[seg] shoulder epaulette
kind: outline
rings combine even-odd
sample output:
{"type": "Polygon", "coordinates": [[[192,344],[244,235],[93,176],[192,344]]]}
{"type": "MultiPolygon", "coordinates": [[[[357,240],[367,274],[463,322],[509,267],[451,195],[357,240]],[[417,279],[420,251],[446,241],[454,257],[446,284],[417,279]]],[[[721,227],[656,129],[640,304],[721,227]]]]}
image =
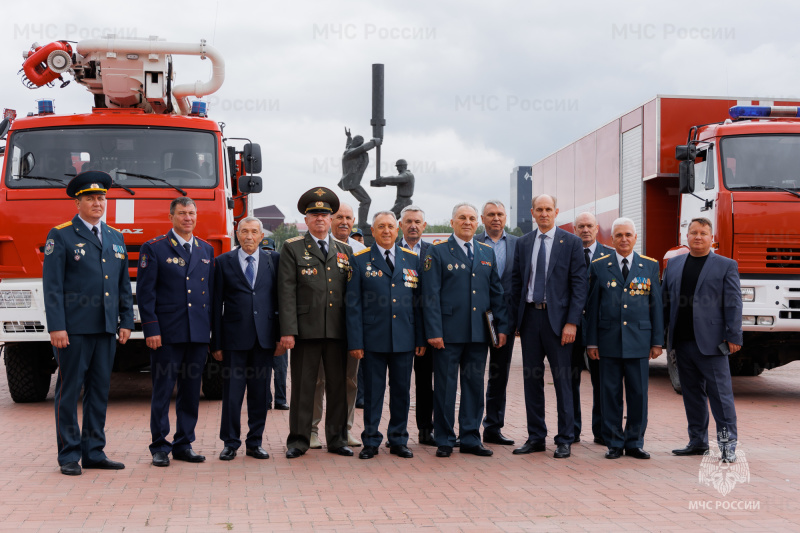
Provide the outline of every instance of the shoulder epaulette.
{"type": "Polygon", "coordinates": [[[433,246],[434,246],[446,243],[449,241],[447,240],[437,240],[433,242],[433,246]]]}
{"type": "Polygon", "coordinates": [[[649,260],[655,262],[659,262],[655,259],[647,256],[641,255],[640,256],[641,258],[649,260]]]}
{"type": "Polygon", "coordinates": [[[611,255],[610,254],[606,254],[592,261],[592,262],[596,262],[607,258],[611,255]]]}
{"type": "Polygon", "coordinates": [[[166,239],[167,235],[165,234],[156,237],[146,242],[146,244],[153,244],[161,240],[162,240],[166,239]]]}
{"type": "Polygon", "coordinates": [[[72,225],[72,221],[67,221],[69,222],[62,223],[54,228],[59,230],[72,225]]]}
{"type": "Polygon", "coordinates": [[[416,256],[418,255],[417,253],[409,249],[402,247],[399,248],[404,251],[412,254],[416,256]]]}
{"type": "Polygon", "coordinates": [[[346,241],[341,241],[343,240],[338,239],[331,234],[330,237],[333,241],[338,242],[342,244],[349,245],[346,241]]]}
{"type": "Polygon", "coordinates": [[[491,246],[483,242],[478,241],[478,243],[487,247],[491,248],[491,246]]]}
{"type": "Polygon", "coordinates": [[[106,225],[109,229],[113,230],[118,233],[120,233],[122,232],[118,229],[107,224],[106,225]]]}
{"type": "Polygon", "coordinates": [[[194,238],[207,245],[212,247],[213,249],[213,246],[205,240],[201,238],[195,236],[194,238]]]}
{"type": "Polygon", "coordinates": [[[368,247],[366,248],[355,253],[354,252],[354,256],[358,256],[365,253],[370,251],[371,249],[372,248],[368,247]]]}
{"type": "Polygon", "coordinates": [[[304,236],[300,235],[302,236],[296,236],[286,240],[285,243],[288,243],[295,242],[304,238],[304,236]]]}

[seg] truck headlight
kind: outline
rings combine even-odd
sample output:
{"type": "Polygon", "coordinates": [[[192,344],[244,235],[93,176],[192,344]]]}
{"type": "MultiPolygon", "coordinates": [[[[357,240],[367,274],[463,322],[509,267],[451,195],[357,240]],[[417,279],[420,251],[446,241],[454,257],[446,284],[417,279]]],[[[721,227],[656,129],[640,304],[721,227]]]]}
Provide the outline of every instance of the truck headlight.
{"type": "Polygon", "coordinates": [[[32,308],[32,292],[29,290],[0,290],[0,308],[32,308]]]}
{"type": "Polygon", "coordinates": [[[756,323],[756,317],[751,315],[743,315],[742,318],[742,325],[755,325],[756,323]]]}
{"type": "Polygon", "coordinates": [[[741,293],[743,302],[753,302],[755,299],[755,287],[741,287],[741,293]]]}
{"type": "Polygon", "coordinates": [[[757,325],[766,326],[772,326],[774,322],[774,317],[770,316],[758,316],[757,319],[757,325]]]}

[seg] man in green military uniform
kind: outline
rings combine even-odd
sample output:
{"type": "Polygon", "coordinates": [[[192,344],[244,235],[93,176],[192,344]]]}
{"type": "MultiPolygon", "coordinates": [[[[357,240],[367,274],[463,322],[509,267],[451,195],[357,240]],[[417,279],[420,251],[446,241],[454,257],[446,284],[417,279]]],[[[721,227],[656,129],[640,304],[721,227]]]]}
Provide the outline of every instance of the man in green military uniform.
{"type": "Polygon", "coordinates": [[[104,452],[105,440],[104,430],[111,373],[115,354],[116,334],[119,327],[119,343],[125,344],[133,328],[133,306],[127,255],[122,234],[101,221],[106,205],[106,193],[112,182],[111,177],[104,172],[90,171],[77,175],[67,186],[67,194],[75,199],[78,214],[71,220],[51,229],[46,240],[43,273],[46,319],[55,358],[59,366],[54,400],[59,464],[63,475],[81,475],[81,462],[84,469],[124,469],[124,464],[108,459],[104,452]],[[83,428],[78,424],[77,405],[82,386],[84,390],[83,401],[83,428]]]}
{"type": "Polygon", "coordinates": [[[347,281],[352,271],[351,265],[352,251],[349,246],[330,235],[331,215],[339,209],[339,199],[330,189],[318,187],[303,193],[298,203],[298,210],[304,214],[309,233],[287,240],[283,245],[278,271],[278,287],[281,345],[291,352],[291,393],[289,430],[286,457],[291,459],[303,455],[309,448],[315,389],[321,360],[325,371],[327,404],[325,426],[328,452],[350,457],[354,454],[347,444],[347,406],[345,385],[347,357],[344,296],[347,281]]]}

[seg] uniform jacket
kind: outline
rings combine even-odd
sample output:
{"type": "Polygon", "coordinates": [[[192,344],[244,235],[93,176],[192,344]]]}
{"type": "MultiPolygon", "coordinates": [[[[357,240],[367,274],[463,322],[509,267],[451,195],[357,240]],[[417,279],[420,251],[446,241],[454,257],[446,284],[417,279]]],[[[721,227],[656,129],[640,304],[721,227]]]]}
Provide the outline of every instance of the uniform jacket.
{"type": "Polygon", "coordinates": [[[652,346],[662,346],[664,338],[663,313],[658,262],[654,259],[634,254],[628,277],[624,281],[614,253],[593,261],[590,268],[590,292],[586,315],[587,325],[586,346],[598,346],[600,357],[647,358],[652,346]]]}
{"type": "Polygon", "coordinates": [[[346,244],[330,236],[327,257],[323,257],[322,252],[310,232],[303,236],[295,237],[286,241],[282,249],[278,272],[278,286],[280,329],[282,336],[296,336],[302,339],[346,339],[344,298],[347,280],[351,273],[352,249],[346,244]]]}
{"type": "Polygon", "coordinates": [[[280,254],[274,251],[259,249],[258,266],[255,279],[255,286],[251,287],[242,269],[239,259],[239,247],[216,258],[216,266],[214,276],[212,350],[250,350],[257,345],[265,349],[274,349],[279,336],[277,293],[277,274],[280,254]]]}
{"type": "Polygon", "coordinates": [[[498,274],[493,248],[472,239],[473,258],[471,265],[452,234],[448,240],[439,242],[429,247],[423,262],[422,289],[424,306],[423,311],[426,338],[443,338],[445,345],[449,342],[460,343],[489,343],[490,339],[484,313],[489,310],[493,312],[499,333],[510,334],[507,308],[503,296],[503,288],[498,274]]]}
{"type": "MultiPolygon", "coordinates": [[[[592,254],[591,261],[593,261],[605,255],[610,255],[615,253],[615,249],[604,245],[598,242],[593,255],[592,254]]],[[[584,345],[586,344],[584,341],[585,337],[585,333],[587,328],[585,311],[584,309],[584,314],[581,320],[581,326],[584,337],[581,341],[584,345]]],[[[589,281],[588,268],[587,271],[587,288],[589,285],[589,281]]],[[[587,297],[587,306],[588,304],[588,295],[587,297]]]]}
{"type": "MultiPolygon", "coordinates": [[[[579,325],[587,297],[588,286],[582,240],[574,235],[557,227],[547,269],[545,290],[548,316],[553,331],[559,338],[566,323],[579,325]]],[[[537,229],[518,239],[513,265],[512,278],[512,300],[515,313],[515,323],[518,330],[521,325],[529,282],[531,277],[531,262],[534,244],[540,233],[537,229]]]]}
{"type": "Polygon", "coordinates": [[[352,265],[353,273],[346,290],[347,313],[346,318],[347,328],[348,350],[365,350],[371,352],[393,353],[413,351],[415,347],[426,346],[420,308],[420,268],[417,254],[395,245],[394,249],[395,265],[393,274],[379,248],[373,246],[354,254],[352,265]]]}
{"type": "MultiPolygon", "coordinates": [[[[512,303],[512,274],[516,245],[519,237],[506,233],[506,260],[504,272],[501,278],[501,282],[504,290],[504,297],[509,308],[509,316],[513,314],[512,303]]],[[[484,232],[476,234],[475,238],[478,242],[483,243],[487,234],[484,232]]]]}
{"type": "Polygon", "coordinates": [[[77,214],[73,219],[50,230],[47,238],[43,268],[43,285],[47,325],[49,332],[66,330],[70,334],[83,334],[116,333],[117,328],[133,329],[133,301],[128,269],[128,258],[122,234],[101,221],[102,245],[77,214]]]}
{"type": "Polygon", "coordinates": [[[210,343],[213,279],[215,264],[213,246],[194,236],[191,257],[179,243],[171,230],[166,234],[155,238],[142,245],[137,276],[137,298],[144,336],[148,337],[160,335],[164,344],[192,342],[197,343],[210,343]]]}
{"type": "MultiPolygon", "coordinates": [[[[695,336],[698,347],[702,353],[709,355],[721,355],[718,347],[724,340],[741,346],[743,341],[742,324],[742,304],[740,284],[737,263],[731,259],[710,253],[699,275],[694,295],[693,318],[695,336]]],[[[688,253],[671,258],[665,268],[662,291],[665,323],[674,325],[677,321],[678,305],[683,271],[688,253]]],[[[674,327],[669,327],[668,346],[672,346],[674,327]]]]}

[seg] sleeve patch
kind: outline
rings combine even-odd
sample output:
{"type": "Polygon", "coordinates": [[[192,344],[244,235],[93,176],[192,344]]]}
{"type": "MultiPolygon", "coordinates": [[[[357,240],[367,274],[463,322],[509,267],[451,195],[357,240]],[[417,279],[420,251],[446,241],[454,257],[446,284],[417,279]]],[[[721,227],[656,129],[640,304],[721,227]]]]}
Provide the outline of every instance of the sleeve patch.
{"type": "Polygon", "coordinates": [[[432,256],[428,254],[425,258],[424,263],[424,271],[428,271],[431,269],[432,263],[432,256]]]}
{"type": "Polygon", "coordinates": [[[140,268],[146,268],[148,263],[148,258],[146,254],[141,254],[140,261],[139,266],[140,264],[140,268]]]}
{"type": "Polygon", "coordinates": [[[47,239],[45,247],[45,252],[44,250],[45,255],[50,255],[54,250],[55,244],[53,239],[47,239]]]}

